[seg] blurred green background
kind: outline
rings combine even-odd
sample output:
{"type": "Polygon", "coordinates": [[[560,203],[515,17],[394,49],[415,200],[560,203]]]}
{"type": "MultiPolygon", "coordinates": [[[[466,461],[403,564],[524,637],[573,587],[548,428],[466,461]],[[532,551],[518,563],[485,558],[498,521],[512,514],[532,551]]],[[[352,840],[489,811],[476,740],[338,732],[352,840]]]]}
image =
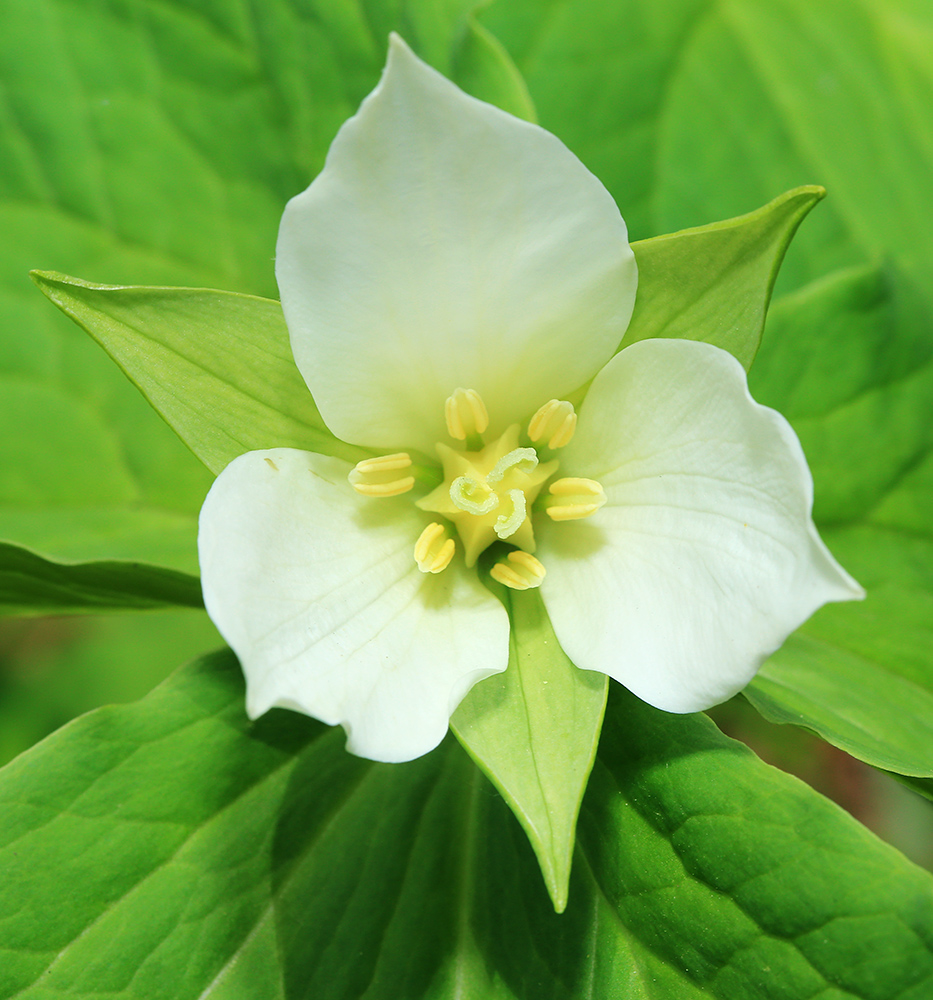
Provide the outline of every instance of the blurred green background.
{"type": "MultiPolygon", "coordinates": [[[[756,397],[785,411],[800,435],[815,473],[817,519],[832,549],[871,593],[864,607],[828,608],[775,661],[774,671],[794,669],[817,645],[827,669],[861,670],[903,692],[933,692],[933,457],[933,228],[933,7],[925,0],[670,0],[502,0],[479,6],[460,0],[270,0],[260,5],[199,0],[0,0],[0,482],[0,538],[57,562],[124,558],[194,574],[197,512],[211,479],[101,351],[37,292],[26,274],[32,268],[58,270],[102,283],[204,285],[275,297],[272,257],[281,209],[320,169],[330,139],[379,77],[389,30],[399,30],[423,57],[475,93],[510,91],[517,111],[529,96],[541,124],[559,135],[614,194],[635,240],[748,212],[797,184],[822,183],[830,192],[796,237],[781,273],[761,354],[750,376],[756,397]]],[[[107,701],[135,699],[187,658],[220,644],[204,613],[187,610],[73,616],[80,599],[66,591],[39,588],[28,617],[0,621],[0,758],[8,759],[75,715],[107,701]]],[[[922,863],[933,867],[930,805],[898,784],[795,728],[770,726],[741,699],[713,713],[723,726],[773,762],[799,774],[922,863]]],[[[17,565],[0,565],[0,596],[9,612],[23,611],[17,565]]]]}

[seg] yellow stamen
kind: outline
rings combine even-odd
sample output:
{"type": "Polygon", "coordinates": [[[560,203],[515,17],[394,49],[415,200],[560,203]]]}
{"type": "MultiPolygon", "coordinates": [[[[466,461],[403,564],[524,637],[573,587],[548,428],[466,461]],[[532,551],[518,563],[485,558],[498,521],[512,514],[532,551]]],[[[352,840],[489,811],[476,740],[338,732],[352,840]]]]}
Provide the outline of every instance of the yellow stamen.
{"type": "Polygon", "coordinates": [[[532,554],[519,550],[509,552],[507,559],[496,563],[490,571],[491,577],[498,582],[514,590],[525,590],[539,587],[546,574],[544,566],[532,554]]]}
{"type": "Polygon", "coordinates": [[[520,426],[516,424],[511,426],[495,441],[476,451],[457,449],[442,443],[436,445],[443,464],[444,482],[415,503],[420,509],[439,514],[453,522],[463,546],[464,563],[472,568],[480,553],[500,538],[508,538],[511,544],[526,551],[534,551],[534,537],[531,513],[533,505],[545,483],[558,469],[558,461],[540,463],[533,448],[519,448],[520,426]]]}
{"type": "Polygon", "coordinates": [[[453,538],[448,537],[445,529],[440,523],[434,522],[425,528],[419,537],[414,548],[414,557],[419,569],[423,573],[437,574],[447,568],[455,552],[455,542],[453,538]]]}
{"type": "Polygon", "coordinates": [[[488,426],[488,414],[482,399],[475,390],[458,388],[445,402],[445,415],[448,432],[454,439],[463,441],[483,434],[488,426]]]}
{"type": "Polygon", "coordinates": [[[558,449],[567,445],[573,437],[577,422],[577,416],[571,402],[552,399],[543,405],[533,416],[528,426],[528,436],[535,443],[544,437],[550,449],[558,449]]]}
{"type": "Polygon", "coordinates": [[[607,498],[601,485],[593,480],[582,478],[564,478],[550,484],[549,491],[554,499],[549,501],[546,513],[555,521],[561,521],[585,518],[593,514],[605,504],[607,498]]]}
{"type": "Polygon", "coordinates": [[[390,455],[364,460],[358,463],[348,475],[349,482],[357,492],[365,496],[382,498],[396,496],[407,492],[413,488],[415,480],[413,476],[399,476],[401,471],[410,467],[412,463],[408,453],[396,453],[390,455]]]}

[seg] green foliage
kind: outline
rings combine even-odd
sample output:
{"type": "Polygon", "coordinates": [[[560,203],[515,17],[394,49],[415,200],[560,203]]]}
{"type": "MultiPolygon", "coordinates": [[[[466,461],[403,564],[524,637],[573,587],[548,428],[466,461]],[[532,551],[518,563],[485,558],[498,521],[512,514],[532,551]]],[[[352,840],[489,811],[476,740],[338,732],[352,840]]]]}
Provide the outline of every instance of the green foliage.
{"type": "Polygon", "coordinates": [[[608,688],[608,676],[577,669],[560,649],[538,591],[517,592],[496,588],[511,617],[509,669],[473,687],[451,719],[451,727],[463,746],[501,793],[523,827],[536,854],[556,912],[562,912],[566,907],[578,811],[593,763],[602,725],[608,688]]]}
{"type": "MultiPolygon", "coordinates": [[[[29,286],[30,267],[76,273],[107,283],[210,286],[272,297],[272,253],[282,205],[318,172],[331,137],[378,78],[390,29],[469,89],[551,129],[609,186],[630,225],[648,293],[653,272],[679,280],[638,305],[631,336],[699,334],[751,361],[780,254],[818,188],[799,189],[742,219],[782,190],[821,183],[830,193],[788,253],[750,381],[757,398],[789,415],[814,468],[817,519],[833,551],[870,592],[865,603],[824,608],[764,667],[748,696],[769,718],[802,724],[867,761],[902,772],[920,794],[931,794],[933,510],[933,236],[927,221],[933,148],[933,24],[928,7],[912,0],[725,0],[624,0],[501,0],[474,19],[475,2],[272,0],[247,7],[214,2],[8,0],[0,42],[5,94],[0,109],[0,417],[0,599],[22,611],[194,601],[196,512],[211,478],[94,345],[29,286]],[[731,311],[723,329],[687,279],[734,261],[717,296],[731,311]],[[766,250],[745,239],[753,219],[771,239],[766,250]]],[[[555,916],[525,834],[530,835],[558,902],[591,739],[582,726],[571,769],[578,779],[543,823],[556,786],[532,787],[530,760],[488,761],[476,705],[466,741],[525,823],[523,831],[454,741],[413,765],[373,765],[344,754],[341,734],[286,712],[247,725],[236,667],[228,653],[192,666],[140,704],[91,714],[17,761],[0,775],[0,997],[380,997],[585,997],[920,1000],[933,991],[931,881],[807,788],[766,767],[697,718],[662,716],[613,688],[602,742],[581,813],[566,913],[555,916]]],[[[213,468],[254,434],[284,443],[322,432],[285,359],[283,332],[273,303],[215,293],[103,289],[75,281],[55,286],[67,310],[93,320],[124,367],[213,468]],[[263,329],[277,345],[263,364],[289,402],[280,424],[242,355],[219,370],[215,342],[193,347],[151,312],[160,293],[165,307],[206,334],[205,311],[219,309],[244,350],[263,329]],[[247,394],[254,423],[220,427],[192,393],[175,399],[157,379],[195,378],[222,409],[247,394]],[[107,310],[150,297],[145,328],[107,310]],[[148,376],[139,345],[163,367],[148,376]]],[[[543,621],[515,646],[513,669],[543,638],[543,621]]],[[[496,710],[511,703],[516,670],[496,690],[496,710]]],[[[545,725],[543,701],[525,724],[545,725]]]]}
{"type": "Polygon", "coordinates": [[[190,665],[137,705],[100,710],[72,724],[0,772],[0,859],[5,875],[0,998],[97,997],[114,993],[147,1000],[249,996],[317,1000],[358,997],[502,998],[650,997],[654,1000],[797,1000],[804,997],[921,998],[933,987],[933,880],[799,782],[765,765],[702,718],[665,715],[614,689],[606,729],[581,815],[575,871],[566,913],[554,915],[523,833],[454,742],[410,765],[378,765],[346,755],[341,732],[278,710],[254,725],[242,713],[243,687],[233,655],[221,653],[190,665]]]}
{"type": "Polygon", "coordinates": [[[933,671],[929,660],[933,642],[933,528],[929,513],[933,487],[931,451],[933,444],[933,366],[927,361],[931,347],[923,343],[891,276],[873,266],[841,270],[786,297],[773,309],[767,338],[751,380],[763,399],[777,402],[795,424],[814,469],[823,470],[825,487],[818,494],[816,514],[834,526],[823,534],[868,590],[868,599],[856,612],[838,605],[821,610],[771,659],[748,691],[748,698],[772,721],[804,724],[838,746],[876,766],[915,776],[933,776],[933,671]]]}

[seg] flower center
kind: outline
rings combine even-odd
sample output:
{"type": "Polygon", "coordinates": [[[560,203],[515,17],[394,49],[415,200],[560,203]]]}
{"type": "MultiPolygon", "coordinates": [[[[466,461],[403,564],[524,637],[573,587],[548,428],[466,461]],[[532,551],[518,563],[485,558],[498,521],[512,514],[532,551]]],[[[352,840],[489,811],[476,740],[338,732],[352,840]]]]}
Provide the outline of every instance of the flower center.
{"type": "MultiPolygon", "coordinates": [[[[453,439],[465,443],[462,449],[440,442],[435,445],[443,467],[444,482],[415,503],[420,509],[440,515],[454,526],[463,547],[466,566],[474,566],[480,554],[499,539],[516,547],[489,571],[495,580],[518,591],[539,586],[546,570],[534,556],[533,506],[543,488],[560,466],[555,457],[542,462],[535,447],[522,443],[520,424],[512,425],[494,441],[486,444],[483,435],[489,423],[485,404],[474,390],[457,389],[445,402],[445,415],[448,432],[453,439]]],[[[401,453],[360,462],[348,476],[355,490],[368,497],[393,497],[412,489],[415,479],[406,473],[411,463],[408,454],[401,453]]],[[[606,502],[601,485],[590,479],[570,478],[551,482],[545,510],[555,522],[590,516],[606,502]]],[[[550,453],[567,445],[573,436],[577,420],[572,403],[551,399],[535,413],[528,425],[527,440],[550,453]]],[[[442,523],[434,522],[425,529],[415,545],[415,560],[423,573],[439,573],[449,565],[457,547],[442,523]]]]}
{"type": "Polygon", "coordinates": [[[454,525],[463,545],[466,564],[472,566],[483,551],[497,540],[505,540],[527,552],[535,551],[531,508],[545,482],[559,468],[557,460],[541,463],[534,448],[519,446],[520,426],[512,425],[495,441],[477,450],[460,451],[440,442],[436,447],[443,466],[444,483],[415,503],[420,509],[442,515],[454,525]]]}

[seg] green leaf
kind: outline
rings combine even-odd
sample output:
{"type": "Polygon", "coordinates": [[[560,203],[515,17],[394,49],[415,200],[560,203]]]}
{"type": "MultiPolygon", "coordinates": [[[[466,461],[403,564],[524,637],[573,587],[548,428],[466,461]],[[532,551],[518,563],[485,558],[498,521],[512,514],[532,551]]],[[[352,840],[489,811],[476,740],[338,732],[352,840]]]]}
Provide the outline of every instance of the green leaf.
{"type": "Polygon", "coordinates": [[[0,997],[33,1000],[65,995],[88,1000],[117,993],[142,1000],[234,999],[260,994],[267,1000],[491,997],[497,1000],[565,1000],[578,997],[649,997],[653,1000],[809,1000],[812,996],[918,1000],[933,988],[933,880],[821,797],[720,735],[707,719],[661,714],[614,687],[597,761],[581,814],[568,910],[554,914],[523,832],[454,741],[410,765],[377,765],[345,754],[342,733],[292,713],[274,711],[254,724],[244,719],[239,671],[229,652],[193,663],[137,705],[99,710],[75,722],[0,772],[0,861],[3,871],[0,997]]]}
{"type": "Polygon", "coordinates": [[[30,269],[76,273],[107,283],[217,287],[275,296],[272,258],[283,205],[315,178],[337,129],[380,78],[390,30],[396,30],[441,70],[456,75],[460,64],[488,99],[514,104],[522,88],[505,51],[469,27],[474,0],[425,5],[420,0],[362,5],[345,0],[297,5],[288,0],[268,0],[254,9],[204,0],[75,5],[61,0],[5,4],[0,49],[4,99],[0,104],[0,420],[15,431],[0,439],[0,538],[60,563],[122,559],[186,573],[196,572],[196,517],[211,477],[94,344],[36,294],[26,275],[30,269]]]}
{"type": "Polygon", "coordinates": [[[694,339],[710,343],[732,353],[748,370],[757,352],[774,283],[788,245],[805,216],[825,194],[822,188],[811,186],[791,190],[756,211],[740,217],[633,243],[639,271],[639,286],[632,320],[621,347],[653,337],[694,339]]]}
{"type": "Polygon", "coordinates": [[[209,474],[173,437],[149,421],[145,401],[113,392],[106,359],[100,351],[91,364],[82,352],[73,353],[71,342],[44,343],[38,329],[30,344],[49,353],[36,364],[57,375],[0,374],[0,422],[9,431],[0,437],[0,537],[54,561],[73,562],[121,559],[148,563],[188,574],[198,570],[195,551],[197,506],[211,484],[209,474]]]}
{"type": "Polygon", "coordinates": [[[933,776],[933,672],[930,661],[933,636],[933,534],[928,514],[933,507],[933,373],[928,346],[919,338],[912,318],[915,302],[899,293],[891,275],[875,266],[841,270],[786,297],[776,305],[751,383],[756,397],[782,409],[794,422],[818,479],[816,514],[832,526],[823,531],[834,551],[869,591],[865,604],[830,606],[818,613],[767,663],[746,694],[769,720],[804,725],[848,752],[879,767],[914,776],[933,776]]]}
{"type": "Polygon", "coordinates": [[[509,669],[473,687],[451,719],[451,728],[466,750],[501,793],[523,827],[536,854],[556,912],[566,908],[577,817],[596,752],[606,704],[608,676],[577,669],[560,649],[538,591],[516,592],[499,593],[511,617],[509,669]]]}
{"type": "Polygon", "coordinates": [[[173,605],[203,607],[198,578],[170,570],[119,562],[89,562],[74,566],[53,563],[19,547],[0,542],[0,614],[69,613],[115,608],[140,610],[173,605]]]}
{"type": "Polygon", "coordinates": [[[878,767],[908,775],[933,777],[933,693],[927,663],[933,640],[933,598],[890,585],[871,591],[863,611],[855,617],[834,607],[825,609],[795,634],[765,666],[745,694],[769,721],[804,725],[847,752],[878,767]]]}
{"type": "Polygon", "coordinates": [[[355,462],[369,454],[337,440],[326,427],[295,364],[279,302],[228,292],[193,289],[118,287],[96,285],[62,275],[34,272],[33,278],[42,290],[62,311],[85,329],[113,358],[163,418],[211,471],[218,474],[232,459],[248,451],[276,447],[302,448],[355,462]]]}

